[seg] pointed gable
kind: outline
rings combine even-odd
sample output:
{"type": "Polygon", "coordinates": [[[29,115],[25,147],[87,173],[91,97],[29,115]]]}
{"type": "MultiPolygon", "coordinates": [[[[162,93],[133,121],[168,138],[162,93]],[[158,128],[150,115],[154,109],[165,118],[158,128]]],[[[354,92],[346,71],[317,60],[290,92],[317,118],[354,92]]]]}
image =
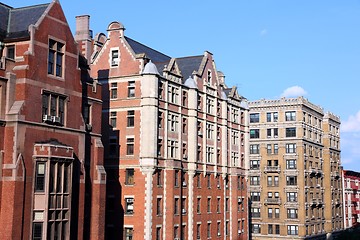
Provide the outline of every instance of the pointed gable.
{"type": "Polygon", "coordinates": [[[176,58],[176,61],[182,76],[183,76],[183,83],[187,78],[192,77],[193,74],[197,74],[198,71],[203,60],[203,56],[201,55],[199,56],[192,56],[188,57],[176,58]]]}

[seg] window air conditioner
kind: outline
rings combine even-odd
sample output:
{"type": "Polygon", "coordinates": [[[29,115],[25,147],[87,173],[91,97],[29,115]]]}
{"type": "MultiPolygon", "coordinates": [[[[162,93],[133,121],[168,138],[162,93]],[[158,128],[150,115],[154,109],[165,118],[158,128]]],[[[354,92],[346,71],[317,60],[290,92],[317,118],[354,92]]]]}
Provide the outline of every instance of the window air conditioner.
{"type": "Polygon", "coordinates": [[[186,214],[186,210],[184,209],[182,209],[182,214],[186,214]]]}
{"type": "Polygon", "coordinates": [[[49,115],[43,115],[43,121],[51,121],[51,116],[49,115]]]}

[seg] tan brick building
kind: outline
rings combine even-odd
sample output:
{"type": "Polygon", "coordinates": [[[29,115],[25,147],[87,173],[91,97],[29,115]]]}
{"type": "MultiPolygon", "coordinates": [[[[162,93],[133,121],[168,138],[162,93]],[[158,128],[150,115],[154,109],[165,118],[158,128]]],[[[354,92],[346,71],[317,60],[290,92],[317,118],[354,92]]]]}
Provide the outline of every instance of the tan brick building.
{"type": "Polygon", "coordinates": [[[343,223],[340,168],[340,138],[339,133],[340,119],[331,113],[324,113],[322,108],[311,103],[303,97],[297,98],[282,98],[278,100],[262,100],[249,102],[250,111],[249,116],[250,147],[249,160],[249,194],[251,203],[250,218],[251,239],[325,239],[333,233],[343,229],[343,223]]]}
{"type": "Polygon", "coordinates": [[[88,78],[86,61],[79,55],[78,47],[72,35],[59,2],[55,0],[47,4],[18,8],[14,8],[0,3],[0,233],[1,239],[104,239],[106,176],[103,165],[103,147],[101,141],[101,122],[95,118],[101,115],[101,87],[88,78]]]}
{"type": "Polygon", "coordinates": [[[103,137],[108,184],[107,193],[107,218],[106,231],[107,239],[226,239],[247,239],[247,195],[245,174],[247,127],[246,122],[248,110],[245,101],[237,92],[236,87],[228,88],[225,83],[223,74],[217,70],[211,53],[206,52],[202,55],[178,58],[172,58],[126,36],[124,26],[118,22],[113,22],[108,26],[107,34],[97,34],[92,40],[89,34],[81,35],[89,32],[89,16],[78,16],[77,21],[77,39],[83,42],[84,55],[91,59],[91,76],[103,85],[103,137]]]}

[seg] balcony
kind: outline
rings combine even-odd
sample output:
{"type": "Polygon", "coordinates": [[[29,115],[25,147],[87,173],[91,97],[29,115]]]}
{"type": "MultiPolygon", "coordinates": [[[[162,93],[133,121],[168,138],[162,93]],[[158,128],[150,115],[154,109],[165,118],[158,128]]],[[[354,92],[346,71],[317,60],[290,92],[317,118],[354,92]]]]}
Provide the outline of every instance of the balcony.
{"type": "Polygon", "coordinates": [[[281,201],[280,198],[267,198],[266,200],[265,198],[265,203],[263,204],[268,205],[281,205],[281,201]]]}
{"type": "Polygon", "coordinates": [[[266,173],[269,172],[275,172],[279,173],[280,171],[280,166],[265,166],[264,172],[266,173]]]}

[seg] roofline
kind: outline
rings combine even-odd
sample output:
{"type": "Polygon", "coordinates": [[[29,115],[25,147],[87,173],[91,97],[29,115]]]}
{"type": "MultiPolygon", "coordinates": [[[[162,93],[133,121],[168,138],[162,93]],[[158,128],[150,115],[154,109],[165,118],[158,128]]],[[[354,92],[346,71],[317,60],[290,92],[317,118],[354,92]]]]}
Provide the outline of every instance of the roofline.
{"type": "Polygon", "coordinates": [[[166,54],[164,54],[164,53],[150,47],[149,46],[137,41],[130,37],[126,36],[123,37],[128,38],[135,42],[144,46],[150,49],[163,55],[170,58],[171,60],[171,57],[166,54]]]}
{"type": "Polygon", "coordinates": [[[204,57],[204,55],[193,55],[195,56],[191,56],[179,57],[174,58],[176,59],[184,59],[189,58],[200,57],[204,57]]]}
{"type": "Polygon", "coordinates": [[[10,7],[11,9],[11,11],[21,10],[29,8],[34,8],[42,6],[46,6],[51,4],[51,2],[48,3],[40,4],[26,6],[17,8],[10,7]]]}
{"type": "Polygon", "coordinates": [[[14,9],[14,8],[6,4],[0,2],[0,5],[2,5],[10,9],[14,9]]]}

